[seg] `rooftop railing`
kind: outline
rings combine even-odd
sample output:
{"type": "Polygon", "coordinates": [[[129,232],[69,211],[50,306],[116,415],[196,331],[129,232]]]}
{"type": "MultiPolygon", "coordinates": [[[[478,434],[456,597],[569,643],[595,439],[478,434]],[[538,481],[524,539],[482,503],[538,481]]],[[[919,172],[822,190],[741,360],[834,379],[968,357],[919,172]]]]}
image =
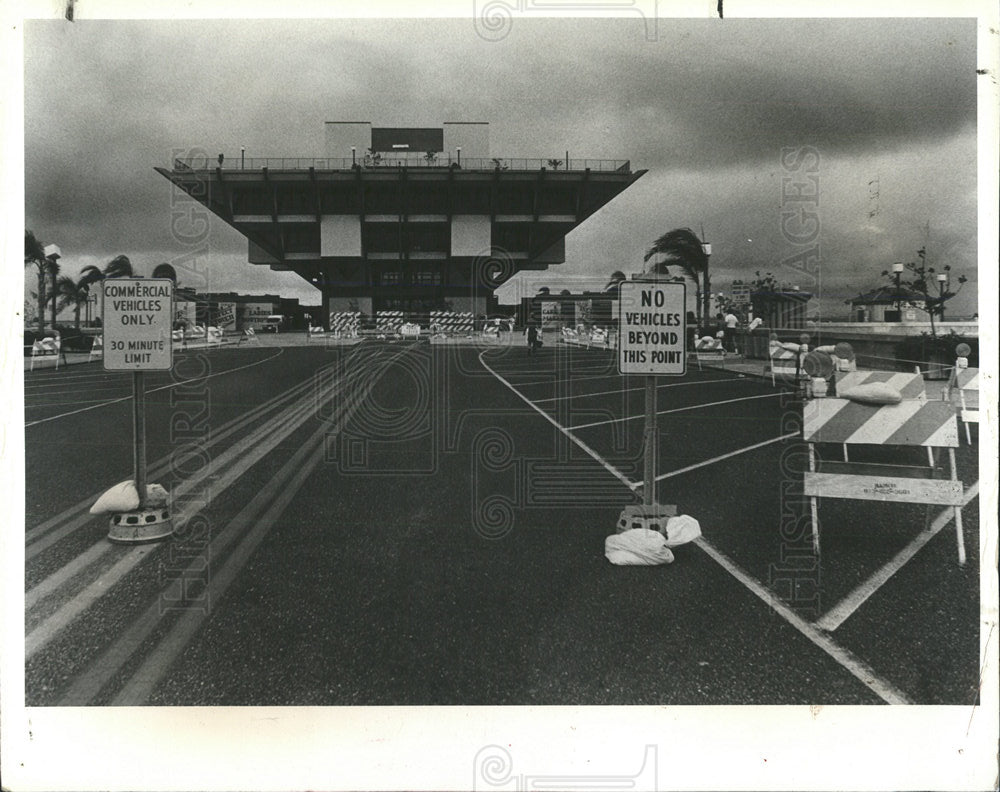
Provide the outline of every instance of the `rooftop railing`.
{"type": "Polygon", "coordinates": [[[217,157],[197,157],[174,160],[174,170],[186,170],[199,171],[221,168],[228,171],[239,170],[260,170],[264,168],[277,171],[302,170],[349,170],[357,166],[367,171],[382,168],[429,168],[446,169],[453,166],[466,170],[495,170],[532,171],[544,168],[551,171],[581,171],[630,172],[630,160],[595,159],[525,158],[461,158],[439,155],[433,159],[420,155],[400,156],[388,154],[379,157],[363,156],[353,158],[308,158],[286,157],[277,158],[217,157]]]}

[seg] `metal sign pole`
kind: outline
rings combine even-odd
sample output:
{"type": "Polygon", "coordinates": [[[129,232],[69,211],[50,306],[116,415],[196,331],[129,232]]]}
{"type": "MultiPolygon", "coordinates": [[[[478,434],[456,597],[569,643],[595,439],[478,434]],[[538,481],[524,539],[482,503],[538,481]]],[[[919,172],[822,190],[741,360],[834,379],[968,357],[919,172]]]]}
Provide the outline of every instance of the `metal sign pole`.
{"type": "Polygon", "coordinates": [[[147,500],[146,475],[145,403],[144,380],[143,371],[134,371],[133,376],[133,420],[135,484],[139,498],[139,509],[143,508],[147,500]]]}
{"type": "Polygon", "coordinates": [[[648,374],[645,378],[645,415],[644,438],[644,486],[643,501],[644,505],[655,505],[657,432],[656,397],[656,377],[648,374]]]}

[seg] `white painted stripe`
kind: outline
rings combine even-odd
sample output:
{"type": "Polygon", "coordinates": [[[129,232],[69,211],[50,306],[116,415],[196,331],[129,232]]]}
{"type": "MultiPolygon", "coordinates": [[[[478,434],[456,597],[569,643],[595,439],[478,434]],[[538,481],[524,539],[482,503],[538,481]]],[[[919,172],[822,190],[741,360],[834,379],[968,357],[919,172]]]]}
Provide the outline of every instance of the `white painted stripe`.
{"type": "Polygon", "coordinates": [[[605,460],[587,445],[517,390],[513,385],[488,365],[483,358],[485,351],[478,356],[481,364],[495,377],[523,401],[571,440],[612,474],[633,491],[641,484],[632,481],[605,460]]]}
{"type": "Polygon", "coordinates": [[[133,569],[155,549],[155,545],[142,545],[131,549],[111,567],[33,629],[25,638],[25,659],[30,658],[46,645],[59,633],[112,587],[123,576],[133,569]]]}
{"type": "Polygon", "coordinates": [[[951,415],[938,429],[920,445],[931,447],[958,447],[958,431],[957,416],[951,415]]]}
{"type": "MultiPolygon", "coordinates": [[[[655,414],[659,415],[670,414],[739,402],[759,399],[783,397],[785,393],[770,393],[760,395],[737,398],[708,403],[700,404],[660,411],[655,414]]],[[[603,425],[626,422],[645,418],[644,414],[625,417],[577,425],[570,427],[571,431],[603,425]]]]}
{"type": "MultiPolygon", "coordinates": [[[[228,546],[239,538],[238,547],[224,563],[224,569],[233,575],[240,570],[251,553],[325,453],[323,439],[330,431],[338,431],[376,385],[380,377],[375,375],[361,395],[344,401],[336,428],[325,425],[308,439],[279,470],[264,487],[233,519],[225,530],[218,534],[208,546],[212,557],[220,557],[228,546]],[[303,468],[302,461],[312,452],[309,462],[303,468]],[[247,531],[256,539],[251,545],[248,541],[247,531]],[[270,507],[262,518],[261,513],[268,503],[270,507]],[[239,563],[230,563],[234,555],[239,563]]],[[[61,705],[91,703],[105,685],[117,674],[160,623],[163,616],[158,599],[136,620],[116,640],[72,685],[61,701],[61,705]]],[[[168,635],[169,644],[164,652],[162,643],[148,655],[140,671],[133,675],[126,686],[132,694],[146,696],[168,669],[174,657],[173,652],[181,650],[202,620],[198,611],[186,611],[184,615],[168,635]]],[[[195,560],[192,564],[197,571],[200,561],[195,560]]],[[[216,596],[221,595],[221,589],[214,589],[216,596]]],[[[399,355],[387,362],[392,363],[399,355]]]]}
{"type": "MultiPolygon", "coordinates": [[[[871,576],[847,595],[814,623],[817,628],[831,632],[835,630],[859,608],[923,547],[955,518],[955,507],[947,507],[937,517],[933,523],[871,576]]],[[[963,509],[973,498],[978,496],[980,482],[976,481],[965,493],[962,504],[963,509]]]]}
{"type": "Polygon", "coordinates": [[[878,677],[872,669],[848,650],[842,647],[826,634],[802,618],[768,589],[741,569],[727,557],[715,548],[704,537],[700,537],[693,542],[794,628],[833,659],[888,704],[910,704],[910,699],[889,682],[878,677]]]}
{"type": "MultiPolygon", "coordinates": [[[[278,356],[284,352],[284,348],[278,348],[278,353],[246,365],[218,372],[194,379],[186,379],[163,386],[147,390],[146,394],[167,390],[184,385],[187,385],[245,369],[264,363],[278,356]]],[[[132,394],[127,396],[110,400],[102,403],[25,423],[25,428],[66,417],[108,405],[132,399],[132,394]]]]}
{"type": "Polygon", "coordinates": [[[919,386],[919,392],[917,396],[909,397],[923,401],[927,400],[924,382],[922,375],[910,373],[896,373],[886,382],[889,386],[901,392],[916,382],[919,386]]]}
{"type": "Polygon", "coordinates": [[[863,444],[882,445],[891,436],[901,429],[917,413],[921,410],[923,403],[916,400],[905,400],[888,408],[882,408],[875,411],[871,417],[848,437],[842,441],[849,444],[863,444]]]}
{"type": "MultiPolygon", "coordinates": [[[[847,650],[837,644],[827,635],[808,623],[761,584],[742,570],[700,536],[694,543],[731,574],[761,600],[886,702],[894,704],[905,704],[910,703],[906,696],[888,682],[881,679],[866,665],[847,650]]],[[[615,475],[634,491],[639,486],[634,484],[569,431],[564,428],[550,416],[534,405],[488,366],[482,359],[482,353],[479,358],[483,365],[526,403],[615,475]]]]}
{"type": "MultiPolygon", "coordinates": [[[[578,394],[573,394],[566,396],[539,399],[533,400],[535,404],[557,401],[586,398],[596,396],[611,395],[621,393],[644,391],[644,385],[643,387],[623,388],[612,390],[578,394]]],[[[657,385],[657,390],[664,388],[684,387],[707,384],[712,384],[718,382],[728,382],[739,381],[745,378],[739,377],[725,378],[666,384],[662,385],[657,385]]]]}
{"type": "Polygon", "coordinates": [[[850,402],[844,399],[824,398],[826,399],[815,399],[807,401],[803,408],[803,437],[807,439],[813,437],[818,430],[836,416],[841,410],[845,409],[850,402]]]}
{"type": "MultiPolygon", "coordinates": [[[[669,478],[733,457],[788,439],[798,436],[798,432],[795,432],[786,434],[739,449],[665,474],[656,477],[656,482],[669,478]]],[[[639,482],[639,487],[643,486],[643,482],[639,482]]]]}

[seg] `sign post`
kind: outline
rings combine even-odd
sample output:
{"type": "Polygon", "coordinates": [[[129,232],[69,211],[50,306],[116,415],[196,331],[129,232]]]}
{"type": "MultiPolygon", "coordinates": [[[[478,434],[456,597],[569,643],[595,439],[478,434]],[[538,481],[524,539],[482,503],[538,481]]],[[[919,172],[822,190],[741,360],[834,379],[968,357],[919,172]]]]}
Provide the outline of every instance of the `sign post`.
{"type": "MultiPolygon", "coordinates": [[[[173,284],[169,279],[105,279],[102,292],[102,308],[104,343],[103,368],[108,371],[133,371],[133,408],[132,413],[134,445],[133,453],[134,479],[141,512],[147,504],[144,371],[169,370],[172,366],[173,284]]],[[[146,541],[160,536],[151,536],[147,535],[111,537],[121,541],[146,541]]],[[[154,522],[147,519],[147,523],[163,527],[160,520],[154,522]]]]}
{"type": "Polygon", "coordinates": [[[686,288],[684,283],[642,280],[621,282],[619,294],[619,371],[622,375],[645,374],[644,475],[643,503],[648,506],[655,505],[657,443],[656,376],[683,376],[686,372],[686,288]]]}

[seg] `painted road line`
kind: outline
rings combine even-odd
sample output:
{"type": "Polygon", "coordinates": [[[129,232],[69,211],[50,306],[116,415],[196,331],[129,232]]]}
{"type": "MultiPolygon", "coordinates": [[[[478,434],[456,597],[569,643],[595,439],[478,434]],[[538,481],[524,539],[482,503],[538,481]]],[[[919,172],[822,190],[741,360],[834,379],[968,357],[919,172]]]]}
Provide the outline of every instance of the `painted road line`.
{"type": "MultiPolygon", "coordinates": [[[[789,433],[742,448],[683,468],[660,475],[655,478],[657,482],[669,478],[725,460],[766,446],[799,436],[798,432],[789,433]]],[[[639,487],[643,486],[643,482],[639,482],[639,487]]]]}
{"type": "MultiPolygon", "coordinates": [[[[291,401],[306,389],[314,387],[315,375],[324,374],[340,363],[333,362],[317,370],[312,378],[308,379],[244,413],[224,424],[216,431],[211,431],[205,448],[211,448],[237,431],[241,431],[251,423],[286,401],[291,401]]],[[[102,493],[98,492],[26,531],[29,549],[27,556],[28,560],[54,542],[45,539],[46,545],[36,550],[34,543],[44,541],[36,538],[62,525],[62,534],[65,535],[75,529],[80,527],[92,518],[88,511],[91,505],[102,493]],[[70,523],[65,523],[75,515],[78,519],[70,523]]],[[[161,476],[169,472],[172,459],[172,453],[165,455],[151,464],[149,477],[161,476]]]]}
{"type": "MultiPolygon", "coordinates": [[[[232,373],[264,363],[278,356],[284,352],[284,348],[278,348],[277,353],[261,360],[242,366],[211,374],[195,379],[185,380],[145,391],[147,395],[153,393],[174,388],[180,386],[202,381],[226,374],[232,373]]],[[[25,428],[55,420],[124,401],[131,400],[131,395],[94,405],[25,423],[25,428]]]]}
{"type": "MultiPolygon", "coordinates": [[[[589,375],[585,377],[578,376],[564,377],[550,377],[544,380],[538,380],[526,382],[519,382],[515,384],[519,387],[524,387],[537,385],[570,382],[589,381],[599,379],[609,378],[626,379],[616,372],[607,374],[589,375]]],[[[520,374],[516,372],[511,375],[507,372],[499,372],[505,376],[515,376],[520,374]]],[[[541,373],[536,370],[529,372],[523,372],[524,376],[529,373],[536,374],[541,373]]],[[[553,375],[559,372],[553,371],[553,375]]]]}
{"type": "MultiPolygon", "coordinates": [[[[745,401],[769,398],[779,398],[785,396],[785,392],[779,392],[731,399],[714,402],[692,405],[684,407],[658,411],[657,416],[670,414],[745,401]]],[[[581,429],[604,425],[644,419],[644,414],[630,416],[594,422],[572,426],[570,430],[575,431],[581,429]]]]}
{"type": "Polygon", "coordinates": [[[495,377],[523,401],[565,435],[630,489],[634,491],[640,483],[634,482],[605,460],[592,449],[539,407],[522,394],[509,382],[489,366],[483,358],[485,351],[478,355],[481,364],[495,377]]]}
{"type": "MultiPolygon", "coordinates": [[[[284,496],[293,497],[325,452],[324,438],[332,429],[325,424],[301,446],[266,485],[210,544],[208,550],[212,557],[219,557],[226,548],[240,537],[246,537],[239,547],[248,547],[249,551],[239,564],[230,564],[233,555],[226,559],[219,575],[226,571],[233,575],[242,568],[252,551],[272,526],[274,517],[269,522],[261,518],[261,512],[270,505],[267,514],[271,515],[275,505],[288,506],[284,496]],[[306,468],[302,467],[306,455],[310,455],[306,468]]],[[[143,643],[162,621],[163,615],[158,596],[147,609],[70,687],[60,701],[61,705],[77,705],[91,703],[128,662],[143,643]]],[[[205,614],[190,610],[184,613],[168,633],[165,648],[158,646],[126,684],[127,691],[118,692],[118,700],[124,695],[146,697],[202,622],[205,614]]],[[[352,414],[374,387],[380,377],[374,377],[363,394],[345,406],[341,415],[352,414]]],[[[221,597],[223,589],[211,588],[216,575],[212,574],[208,584],[210,596],[221,597]]],[[[202,569],[201,559],[194,559],[189,570],[200,573],[202,569]]],[[[344,425],[339,417],[335,431],[344,425]]],[[[225,585],[232,581],[222,578],[225,585]]]]}
{"type": "MultiPolygon", "coordinates": [[[[613,390],[546,398],[533,400],[535,404],[539,404],[548,402],[566,400],[586,398],[590,397],[608,395],[631,392],[639,392],[644,391],[644,387],[633,387],[613,390]]],[[[723,378],[719,379],[701,380],[689,382],[674,383],[657,385],[657,389],[666,388],[686,387],[707,384],[713,384],[719,382],[731,382],[740,381],[744,378],[723,378]]]]}
{"type": "MultiPolygon", "coordinates": [[[[26,532],[27,545],[26,560],[30,560],[45,549],[84,525],[94,517],[89,514],[89,507],[103,493],[95,493],[54,517],[34,527],[26,532]]],[[[212,432],[205,448],[212,448],[234,433],[243,429],[262,415],[286,401],[290,401],[312,386],[314,381],[310,379],[282,393],[265,403],[223,425],[218,432],[212,432]]],[[[150,466],[149,477],[151,479],[164,475],[171,470],[172,453],[163,456],[150,466]]]]}
{"type": "MultiPolygon", "coordinates": [[[[890,683],[880,678],[875,672],[852,653],[835,643],[832,638],[803,619],[763,585],[741,569],[702,537],[695,540],[695,544],[787,622],[885,701],[892,704],[905,704],[910,703],[907,697],[890,683]]],[[[539,408],[534,405],[487,366],[479,355],[483,365],[541,415],[592,456],[634,491],[641,483],[635,486],[610,464],[539,408]]]]}
{"type": "MultiPolygon", "coordinates": [[[[296,411],[300,414],[310,406],[301,400],[222,454],[212,465],[224,468],[226,472],[216,479],[207,468],[199,477],[185,480],[172,495],[176,499],[186,496],[188,492],[208,480],[211,494],[217,495],[224,491],[244,472],[286,436],[282,429],[291,425],[293,431],[296,411]],[[278,441],[271,442],[276,436],[278,441]]],[[[25,606],[27,611],[105,555],[114,552],[118,546],[102,539],[48,576],[25,594],[25,606]]],[[[174,525],[182,525],[190,516],[190,506],[201,507],[202,500],[190,498],[188,510],[181,509],[173,514],[174,525]]],[[[94,517],[88,514],[86,522],[94,517]]],[[[123,568],[122,575],[129,570],[123,568]]],[[[55,536],[55,541],[62,537],[55,536]]]]}
{"type": "MultiPolygon", "coordinates": [[[[814,623],[817,628],[830,632],[834,631],[859,608],[921,549],[954,519],[955,511],[953,507],[948,507],[941,512],[929,526],[870,577],[857,587],[814,623]]],[[[965,492],[962,503],[963,508],[980,493],[978,481],[965,492]]]]}
{"type": "Polygon", "coordinates": [[[880,678],[870,667],[848,650],[842,647],[826,634],[802,618],[762,584],[742,570],[726,556],[711,545],[703,536],[693,542],[788,623],[838,663],[884,701],[890,704],[908,704],[912,702],[905,695],[889,682],[880,678]]]}
{"type": "MultiPolygon", "coordinates": [[[[253,465],[268,454],[312,415],[314,395],[310,393],[269,423],[268,428],[262,428],[228,450],[213,463],[226,472],[208,484],[212,495],[218,495],[234,483],[253,465]]],[[[63,605],[30,633],[28,638],[33,652],[38,651],[74,618],[104,595],[111,587],[141,561],[143,557],[130,554],[112,567],[113,572],[104,573],[71,600],[63,605]],[[32,640],[36,632],[40,637],[32,640]]],[[[110,543],[101,542],[74,559],[41,582],[26,594],[26,603],[35,604],[106,554],[113,552],[117,547],[110,543]]],[[[174,513],[175,525],[181,525],[202,507],[202,500],[190,499],[186,508],[174,513]]],[[[209,477],[207,472],[199,481],[188,480],[179,487],[175,497],[180,497],[209,477]]],[[[328,390],[331,399],[341,383],[337,382],[328,390]]]]}

